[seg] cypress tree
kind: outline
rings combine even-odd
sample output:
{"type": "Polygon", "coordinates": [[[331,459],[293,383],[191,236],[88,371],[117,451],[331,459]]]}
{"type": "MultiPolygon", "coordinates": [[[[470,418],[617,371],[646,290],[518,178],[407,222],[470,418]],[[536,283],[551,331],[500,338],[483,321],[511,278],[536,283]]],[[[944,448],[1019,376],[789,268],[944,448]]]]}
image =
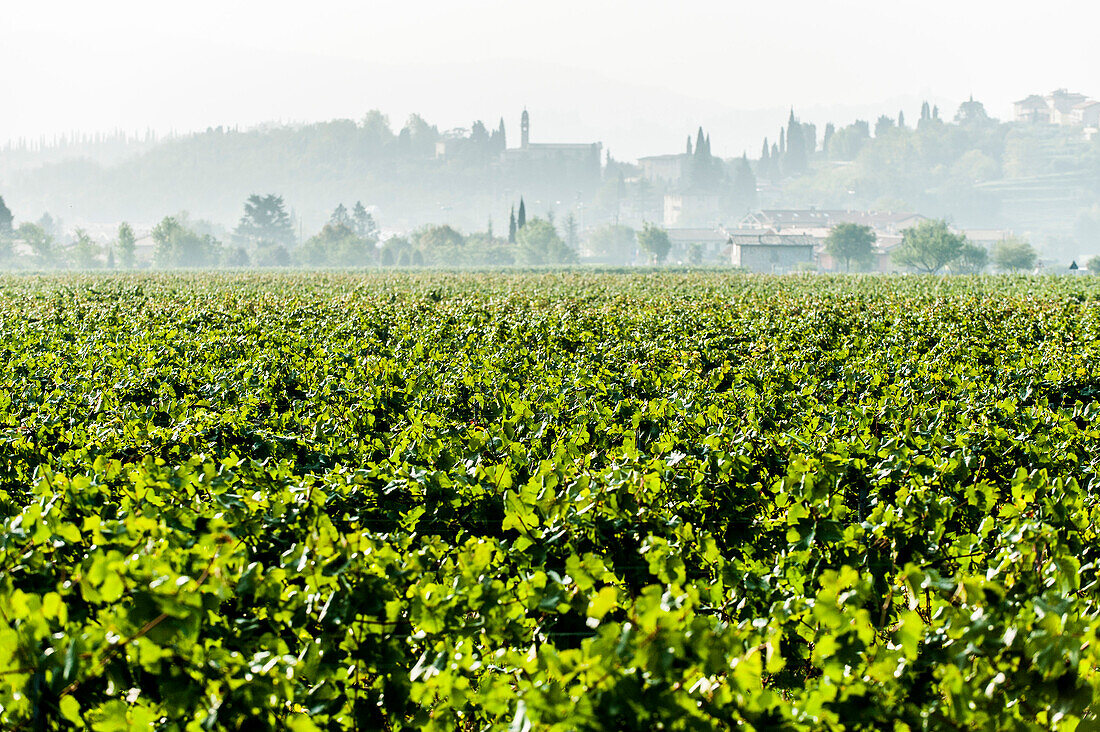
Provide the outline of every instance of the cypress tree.
{"type": "Polygon", "coordinates": [[[515,207],[513,206],[510,213],[509,225],[508,242],[512,244],[516,244],[517,221],[516,223],[515,207]]]}
{"type": "Polygon", "coordinates": [[[690,134],[687,138],[686,150],[686,154],[690,156],[693,154],[692,144],[690,134]]]}
{"type": "Polygon", "coordinates": [[[787,151],[787,143],[785,129],[781,127],[778,150],[781,155],[785,154],[787,151]]]}
{"type": "Polygon", "coordinates": [[[929,105],[926,100],[922,105],[921,111],[921,115],[920,119],[923,121],[931,118],[931,114],[929,105]]]}
{"type": "Polygon", "coordinates": [[[500,151],[504,151],[506,148],[506,141],[505,126],[503,118],[501,117],[499,122],[498,131],[499,139],[498,143],[498,147],[500,151]]]}
{"type": "Polygon", "coordinates": [[[525,226],[526,222],[526,216],[524,199],[521,196],[517,218],[517,230],[521,229],[525,226]]]}
{"type": "Polygon", "coordinates": [[[703,151],[705,147],[705,141],[702,127],[700,126],[698,130],[695,148],[695,155],[697,158],[703,155],[703,151]]]}
{"type": "Polygon", "coordinates": [[[899,111],[898,120],[898,124],[897,122],[899,128],[905,128],[905,119],[903,111],[899,111]]]}

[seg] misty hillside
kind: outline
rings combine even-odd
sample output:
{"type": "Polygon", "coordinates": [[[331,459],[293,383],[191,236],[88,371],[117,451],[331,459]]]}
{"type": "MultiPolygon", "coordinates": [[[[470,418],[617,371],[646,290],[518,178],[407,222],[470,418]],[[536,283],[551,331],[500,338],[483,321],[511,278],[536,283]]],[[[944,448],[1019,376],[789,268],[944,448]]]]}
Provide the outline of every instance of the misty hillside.
{"type": "MultiPolygon", "coordinates": [[[[788,122],[763,144],[754,159],[733,158],[717,168],[682,148],[634,164],[617,161],[599,144],[548,144],[536,118],[529,149],[516,119],[445,131],[414,114],[398,129],[379,111],[362,118],[301,125],[268,125],[245,131],[220,128],[165,140],[105,141],[63,151],[9,149],[0,154],[0,191],[20,220],[33,220],[46,211],[68,223],[131,221],[145,227],[178,210],[231,229],[240,216],[242,201],[254,193],[276,193],[284,198],[304,239],[319,228],[338,204],[364,201],[384,229],[401,232],[428,223],[446,223],[465,231],[483,231],[490,219],[500,227],[521,195],[537,215],[573,211],[585,229],[609,222],[669,221],[663,205],[668,194],[723,195],[721,205],[690,225],[734,223],[752,206],[911,211],[949,219],[962,226],[1009,229],[1028,236],[1053,253],[1100,247],[1100,138],[1088,139],[1079,128],[1000,121],[990,118],[980,103],[970,100],[954,114],[927,107],[908,124],[901,113],[841,126],[803,123],[792,109],[788,122]],[[687,165],[694,159],[694,173],[677,180],[650,166],[651,161],[687,165]]],[[[711,161],[711,133],[698,132],[711,161]]]]}

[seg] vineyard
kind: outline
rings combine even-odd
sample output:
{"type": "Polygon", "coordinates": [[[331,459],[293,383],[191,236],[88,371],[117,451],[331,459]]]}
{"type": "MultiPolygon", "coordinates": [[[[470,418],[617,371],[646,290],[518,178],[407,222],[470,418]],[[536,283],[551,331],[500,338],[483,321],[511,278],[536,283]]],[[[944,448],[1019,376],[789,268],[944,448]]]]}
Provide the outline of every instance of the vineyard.
{"type": "Polygon", "coordinates": [[[1100,278],[770,278],[700,273],[209,274],[0,277],[0,730],[548,730],[1095,729],[1100,667],[1100,278]]]}

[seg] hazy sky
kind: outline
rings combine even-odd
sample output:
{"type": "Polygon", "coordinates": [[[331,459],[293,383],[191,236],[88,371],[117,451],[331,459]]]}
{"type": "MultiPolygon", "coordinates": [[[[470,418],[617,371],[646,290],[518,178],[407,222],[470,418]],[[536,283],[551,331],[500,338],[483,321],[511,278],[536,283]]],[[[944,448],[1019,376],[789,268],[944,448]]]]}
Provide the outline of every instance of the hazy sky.
{"type": "Polygon", "coordinates": [[[198,129],[209,126],[356,117],[375,107],[387,112],[396,126],[416,110],[443,129],[504,116],[512,133],[523,105],[533,112],[533,140],[602,140],[621,159],[678,148],[682,136],[701,123],[713,132],[715,152],[730,155],[758,149],[760,132],[777,126],[791,104],[810,120],[905,110],[914,116],[924,96],[951,106],[973,92],[996,116],[1008,115],[1013,99],[1061,86],[1100,96],[1096,43],[1100,5],[1082,0],[957,0],[709,1],[682,2],[567,0],[541,4],[499,0],[377,2],[342,0],[287,1],[195,0],[188,2],[11,0],[0,15],[0,141],[73,131],[198,129]]]}

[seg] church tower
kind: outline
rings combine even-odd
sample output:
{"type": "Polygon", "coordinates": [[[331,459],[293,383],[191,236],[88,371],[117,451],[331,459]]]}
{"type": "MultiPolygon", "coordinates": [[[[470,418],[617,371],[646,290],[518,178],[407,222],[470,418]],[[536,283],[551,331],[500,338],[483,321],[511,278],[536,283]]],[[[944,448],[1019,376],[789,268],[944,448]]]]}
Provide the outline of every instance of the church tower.
{"type": "Polygon", "coordinates": [[[521,148],[525,149],[528,148],[529,142],[529,114],[525,108],[521,117],[521,148]]]}

